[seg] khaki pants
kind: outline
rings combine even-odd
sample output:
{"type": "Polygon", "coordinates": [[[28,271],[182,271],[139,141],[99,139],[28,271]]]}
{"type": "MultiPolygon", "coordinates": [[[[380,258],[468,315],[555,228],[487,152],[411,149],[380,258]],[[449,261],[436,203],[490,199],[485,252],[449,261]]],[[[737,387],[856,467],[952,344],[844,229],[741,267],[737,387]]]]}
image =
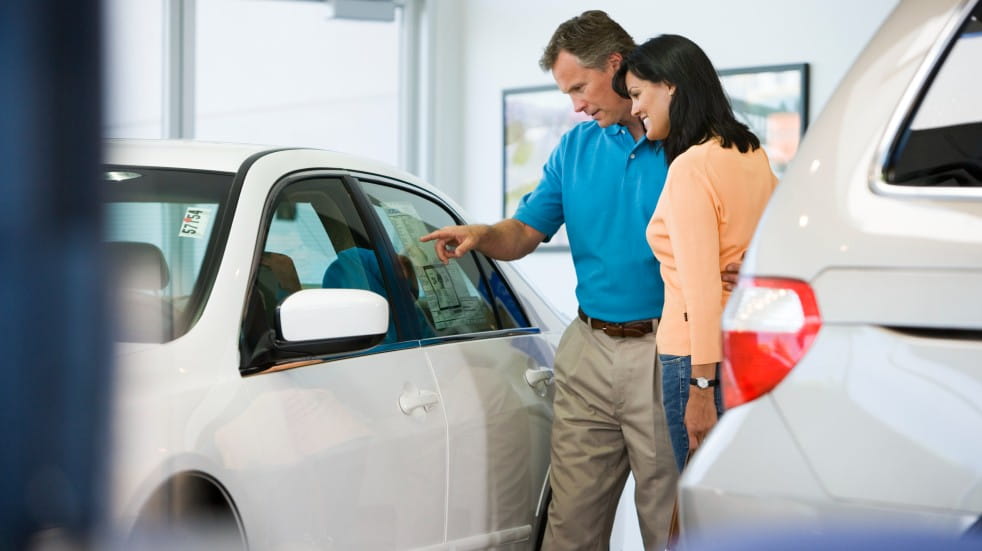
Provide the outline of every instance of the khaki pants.
{"type": "Polygon", "coordinates": [[[575,320],[562,337],[555,363],[556,389],[551,444],[551,499],[543,551],[599,550],[608,548],[617,504],[629,472],[633,472],[636,482],[635,501],[645,549],[661,551],[665,547],[676,491],[678,476],[663,410],[654,333],[641,338],[615,338],[590,328],[580,320],[575,320]]]}

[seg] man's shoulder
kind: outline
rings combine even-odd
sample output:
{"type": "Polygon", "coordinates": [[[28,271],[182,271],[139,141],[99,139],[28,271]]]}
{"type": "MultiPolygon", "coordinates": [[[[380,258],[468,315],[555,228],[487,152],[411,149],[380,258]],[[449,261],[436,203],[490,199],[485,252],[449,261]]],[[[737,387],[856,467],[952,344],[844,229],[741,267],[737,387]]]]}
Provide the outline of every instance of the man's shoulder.
{"type": "Polygon", "coordinates": [[[577,123],[562,136],[557,148],[564,153],[576,155],[586,150],[594,151],[598,148],[612,147],[618,143],[615,137],[622,128],[618,125],[611,127],[602,127],[594,120],[577,123]]]}
{"type": "Polygon", "coordinates": [[[572,144],[592,140],[604,135],[604,129],[594,120],[578,122],[563,135],[563,141],[572,144]]]}

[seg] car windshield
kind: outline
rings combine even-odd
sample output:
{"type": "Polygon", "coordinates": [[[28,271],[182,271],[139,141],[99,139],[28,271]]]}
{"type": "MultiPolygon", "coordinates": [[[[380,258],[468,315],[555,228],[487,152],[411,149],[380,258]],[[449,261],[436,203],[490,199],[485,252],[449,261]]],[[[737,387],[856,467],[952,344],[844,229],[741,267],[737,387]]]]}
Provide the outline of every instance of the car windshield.
{"type": "Polygon", "coordinates": [[[116,306],[116,340],[128,342],[166,342],[186,333],[200,314],[217,271],[217,227],[233,181],[233,174],[166,169],[122,167],[108,167],[104,174],[107,254],[110,263],[111,287],[116,306]]]}

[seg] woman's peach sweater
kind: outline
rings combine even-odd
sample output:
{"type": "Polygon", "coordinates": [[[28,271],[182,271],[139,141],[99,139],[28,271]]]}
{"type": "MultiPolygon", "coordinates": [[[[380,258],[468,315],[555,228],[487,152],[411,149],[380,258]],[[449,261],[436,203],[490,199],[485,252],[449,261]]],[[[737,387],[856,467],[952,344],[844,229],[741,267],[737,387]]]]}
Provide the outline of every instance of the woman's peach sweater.
{"type": "Polygon", "coordinates": [[[722,357],[721,328],[722,309],[730,294],[722,289],[721,272],[728,263],[741,261],[758,222],[777,182],[763,148],[742,153],[735,147],[723,148],[716,138],[690,148],[678,156],[670,165],[665,186],[646,231],[648,243],[661,265],[661,272],[665,285],[665,303],[656,338],[658,353],[691,357],[692,365],[719,362],[722,357]]]}

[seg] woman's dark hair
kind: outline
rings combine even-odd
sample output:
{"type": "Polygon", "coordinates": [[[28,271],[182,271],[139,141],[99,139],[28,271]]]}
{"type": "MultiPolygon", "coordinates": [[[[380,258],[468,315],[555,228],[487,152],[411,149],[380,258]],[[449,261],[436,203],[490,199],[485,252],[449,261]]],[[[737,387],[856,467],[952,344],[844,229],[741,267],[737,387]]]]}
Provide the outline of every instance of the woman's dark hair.
{"type": "Polygon", "coordinates": [[[712,63],[700,47],[687,38],[676,35],[660,35],[645,42],[627,55],[612,80],[613,89],[622,97],[630,98],[625,80],[628,70],[637,77],[650,82],[674,85],[675,89],[669,109],[669,134],[663,143],[668,164],[691,146],[703,143],[715,136],[719,137],[724,148],[735,146],[741,153],[760,148],[760,141],[747,126],[737,121],[712,63]]]}

